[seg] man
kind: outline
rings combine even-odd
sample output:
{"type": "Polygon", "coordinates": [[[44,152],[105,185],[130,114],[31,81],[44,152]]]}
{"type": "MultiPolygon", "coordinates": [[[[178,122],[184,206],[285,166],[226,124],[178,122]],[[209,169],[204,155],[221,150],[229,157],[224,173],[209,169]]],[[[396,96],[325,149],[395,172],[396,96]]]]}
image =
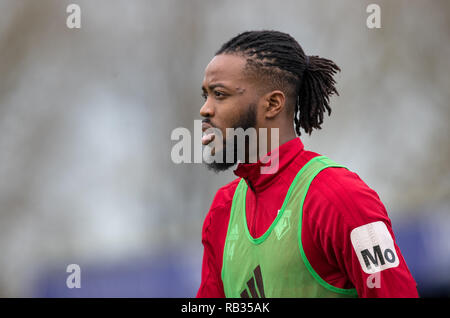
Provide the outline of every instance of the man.
{"type": "Polygon", "coordinates": [[[331,60],[305,55],[301,47],[289,34],[273,31],[253,31],[240,34],[224,44],[206,68],[202,88],[205,102],[200,111],[203,121],[203,144],[211,148],[214,155],[222,158],[236,141],[227,134],[226,128],[261,129],[277,129],[278,134],[267,134],[268,155],[257,157],[257,162],[249,162],[249,151],[258,147],[247,142],[244,157],[234,154],[232,162],[210,162],[207,166],[216,171],[226,170],[241,160],[234,172],[239,178],[219,189],[204,222],[202,237],[204,252],[201,284],[196,297],[418,297],[416,285],[396,243],[390,220],[384,207],[377,194],[354,173],[319,154],[305,150],[299,136],[302,128],[308,135],[315,129],[321,129],[324,112],[331,112],[329,101],[331,95],[337,93],[333,76],[339,69],[331,60]],[[269,161],[278,160],[277,168],[270,173],[260,173],[264,165],[269,161]],[[211,133],[212,128],[220,134],[211,133]],[[223,142],[218,137],[224,135],[223,142]]]}

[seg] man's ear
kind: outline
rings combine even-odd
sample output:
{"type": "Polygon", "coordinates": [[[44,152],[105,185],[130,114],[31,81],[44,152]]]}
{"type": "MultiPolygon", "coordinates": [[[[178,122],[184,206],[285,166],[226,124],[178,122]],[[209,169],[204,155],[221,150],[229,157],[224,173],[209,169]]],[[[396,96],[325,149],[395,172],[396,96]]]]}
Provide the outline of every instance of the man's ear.
{"type": "Polygon", "coordinates": [[[275,90],[268,93],[264,96],[265,106],[265,111],[264,115],[266,119],[268,119],[275,118],[278,114],[282,112],[285,106],[285,99],[286,101],[285,95],[282,91],[278,90],[275,90]]]}

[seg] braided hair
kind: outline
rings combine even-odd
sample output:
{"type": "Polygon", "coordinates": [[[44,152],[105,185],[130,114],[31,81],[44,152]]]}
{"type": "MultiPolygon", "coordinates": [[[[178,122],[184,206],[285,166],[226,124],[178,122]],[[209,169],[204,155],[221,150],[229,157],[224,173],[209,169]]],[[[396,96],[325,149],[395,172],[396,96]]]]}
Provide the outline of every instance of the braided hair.
{"type": "Polygon", "coordinates": [[[296,40],[288,34],[277,31],[265,31],[249,31],[239,34],[224,44],[215,54],[240,54],[247,59],[245,70],[246,74],[251,74],[256,78],[262,79],[273,88],[283,90],[288,98],[292,99],[294,106],[289,113],[293,112],[295,128],[297,135],[301,135],[301,128],[310,135],[313,129],[321,129],[324,112],[332,113],[329,103],[330,96],[334,94],[339,95],[336,89],[333,75],[341,69],[333,61],[315,56],[307,56],[296,40]]]}

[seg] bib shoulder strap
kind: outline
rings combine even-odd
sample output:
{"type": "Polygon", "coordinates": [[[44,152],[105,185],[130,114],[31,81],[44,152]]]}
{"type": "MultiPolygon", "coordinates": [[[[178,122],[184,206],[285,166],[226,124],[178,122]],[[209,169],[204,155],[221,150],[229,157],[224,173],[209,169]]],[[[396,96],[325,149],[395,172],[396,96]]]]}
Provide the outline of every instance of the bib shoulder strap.
{"type": "Polygon", "coordinates": [[[329,158],[325,156],[317,156],[310,160],[311,161],[309,162],[314,161],[318,162],[327,167],[344,167],[344,168],[346,167],[342,165],[337,163],[329,158]]]}

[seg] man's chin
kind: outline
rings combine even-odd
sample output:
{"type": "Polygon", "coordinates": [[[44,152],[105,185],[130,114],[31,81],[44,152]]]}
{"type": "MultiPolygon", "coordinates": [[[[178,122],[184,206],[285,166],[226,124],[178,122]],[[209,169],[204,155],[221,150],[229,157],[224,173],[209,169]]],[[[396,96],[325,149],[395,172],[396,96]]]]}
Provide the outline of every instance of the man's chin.
{"type": "Polygon", "coordinates": [[[211,162],[213,163],[205,163],[205,164],[209,171],[210,170],[214,171],[216,173],[222,172],[227,170],[235,165],[237,163],[227,163],[225,162],[221,163],[215,162],[211,162]]]}
{"type": "Polygon", "coordinates": [[[230,143],[222,145],[218,145],[213,142],[205,146],[204,152],[204,156],[206,156],[204,163],[208,169],[213,171],[216,173],[225,171],[236,165],[238,161],[236,149],[236,146],[230,149],[227,148],[227,145],[231,145],[230,143]],[[232,155],[231,158],[227,158],[227,153],[233,153],[233,157],[232,155]]]}

